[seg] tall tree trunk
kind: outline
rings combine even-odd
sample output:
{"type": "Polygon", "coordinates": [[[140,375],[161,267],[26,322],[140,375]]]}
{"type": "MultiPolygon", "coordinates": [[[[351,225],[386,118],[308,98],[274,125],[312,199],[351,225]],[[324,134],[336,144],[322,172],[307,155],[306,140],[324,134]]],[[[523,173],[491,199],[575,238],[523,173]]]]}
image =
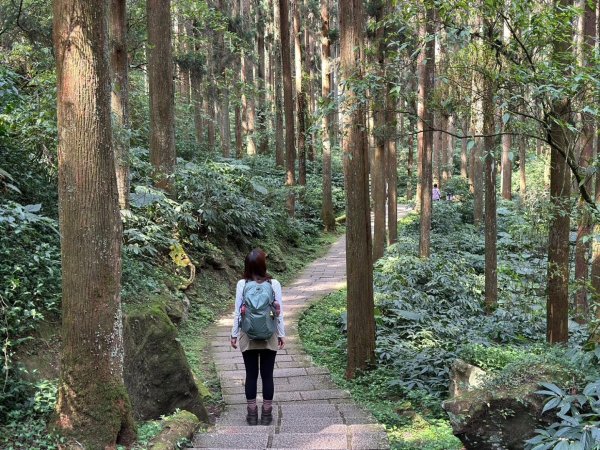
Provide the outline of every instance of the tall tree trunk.
{"type": "MultiPolygon", "coordinates": [[[[196,60],[190,67],[191,98],[193,106],[194,123],[196,144],[199,146],[204,143],[204,135],[205,125],[203,113],[202,79],[202,69],[199,63],[196,60]]],[[[199,36],[198,22],[194,21],[191,26],[188,34],[194,38],[194,51],[196,54],[199,50],[198,42],[199,36]]]]}
{"type": "MultiPolygon", "coordinates": [[[[191,96],[191,74],[189,65],[185,64],[179,64],[179,72],[180,94],[184,103],[189,103],[191,96]]],[[[179,52],[184,55],[187,56],[190,50],[186,37],[192,35],[189,32],[190,24],[184,17],[180,15],[177,21],[177,31],[180,43],[179,48],[179,52]]]]}
{"type": "Polygon", "coordinates": [[[520,194],[521,196],[525,195],[527,186],[526,179],[526,159],[527,141],[526,137],[522,136],[519,141],[519,161],[520,183],[520,194]]]}
{"type": "Polygon", "coordinates": [[[113,129],[113,144],[114,148],[116,175],[120,209],[129,209],[129,153],[130,141],[128,71],[128,63],[126,33],[127,29],[126,0],[111,0],[110,11],[111,57],[112,86],[111,107],[114,120],[113,129]]]}
{"type": "Polygon", "coordinates": [[[210,82],[211,86],[206,86],[206,94],[203,99],[204,108],[207,118],[206,122],[207,132],[208,148],[210,152],[214,151],[216,147],[216,132],[215,128],[216,124],[215,110],[214,91],[214,87],[211,85],[215,82],[212,78],[210,82]]]}
{"type": "Polygon", "coordinates": [[[301,185],[306,185],[306,133],[307,103],[306,94],[304,90],[304,73],[302,61],[303,48],[302,41],[302,31],[300,19],[300,7],[299,0],[295,0],[293,8],[294,45],[295,77],[296,97],[298,124],[298,183],[301,185]]]}
{"type": "Polygon", "coordinates": [[[439,179],[440,183],[440,187],[445,185],[445,184],[448,179],[448,168],[447,163],[448,159],[449,135],[447,134],[449,121],[449,116],[443,112],[440,116],[440,159],[441,178],[439,179]]]}
{"type": "MultiPolygon", "coordinates": [[[[373,238],[373,260],[376,261],[383,256],[386,238],[386,158],[385,150],[386,146],[385,130],[386,126],[385,103],[387,83],[381,83],[381,88],[375,89],[372,104],[372,112],[373,126],[370,131],[375,143],[371,168],[371,182],[374,223],[373,238]]],[[[383,81],[385,78],[385,30],[382,23],[383,17],[383,4],[381,3],[375,14],[375,21],[379,23],[375,36],[377,74],[383,81]]]]}
{"type": "Polygon", "coordinates": [[[222,91],[221,125],[222,148],[223,157],[229,158],[231,153],[231,135],[229,109],[230,105],[229,96],[229,90],[226,85],[222,91]]]}
{"type": "MultiPolygon", "coordinates": [[[[504,134],[502,137],[502,158],[501,162],[502,166],[502,197],[507,200],[512,200],[512,162],[510,158],[510,153],[512,142],[512,138],[510,134],[504,134]]],[[[503,130],[507,131],[505,125],[503,130]]]]}
{"type": "MultiPolygon", "coordinates": [[[[595,319],[600,320],[600,241],[593,238],[591,246],[591,266],[590,283],[595,305],[596,315],[595,319]]],[[[595,198],[596,205],[600,204],[600,174],[596,173],[594,182],[595,198]]],[[[600,329],[598,327],[590,338],[594,342],[600,344],[600,329]]],[[[593,232],[594,236],[600,235],[600,223],[596,220],[593,226],[593,232]]],[[[595,36],[597,42],[600,35],[600,20],[596,21],[596,32],[595,36]]],[[[600,2],[594,0],[592,3],[597,14],[600,14],[600,2]]],[[[600,143],[597,137],[596,142],[596,157],[598,157],[600,147],[600,143]]],[[[596,127],[597,129],[600,123],[597,120],[596,127]]],[[[597,93],[595,98],[598,99],[597,93]]]]}
{"type": "MultiPolygon", "coordinates": [[[[432,152],[433,150],[433,182],[436,183],[441,184],[441,156],[442,138],[442,134],[439,130],[441,126],[440,119],[440,115],[438,111],[433,111],[433,124],[435,131],[433,133],[432,152]]],[[[433,89],[435,90],[435,86],[433,89]]]]}
{"type": "Polygon", "coordinates": [[[58,388],[57,425],[62,432],[86,448],[114,448],[117,442],[127,445],[135,441],[135,431],[129,399],[123,383],[123,354],[122,321],[120,290],[122,229],[118,201],[118,193],[112,144],[108,20],[108,2],[89,2],[81,0],[54,0],[53,39],[57,65],[58,172],[59,214],[61,237],[62,285],[62,335],[61,374],[58,388]]]}
{"type": "Polygon", "coordinates": [[[266,94],[266,88],[267,84],[265,78],[265,35],[264,16],[260,2],[257,6],[257,44],[258,64],[257,68],[258,88],[257,128],[258,142],[258,154],[268,155],[267,113],[266,94]]]}
{"type": "Polygon", "coordinates": [[[241,106],[236,104],[235,111],[235,137],[236,153],[236,157],[239,159],[243,158],[243,134],[242,115],[241,106]]]}
{"type": "MultiPolygon", "coordinates": [[[[312,56],[314,52],[311,28],[312,23],[311,18],[312,14],[309,14],[306,20],[306,24],[304,28],[304,63],[306,83],[306,127],[307,131],[306,146],[307,159],[310,161],[315,161],[315,150],[314,145],[315,139],[314,132],[309,133],[308,130],[311,130],[313,121],[314,111],[313,104],[314,106],[315,95],[313,87],[313,81],[314,77],[312,61],[312,56]]],[[[304,0],[304,6],[305,10],[309,10],[308,0],[304,0]]]]}
{"type": "MultiPolygon", "coordinates": [[[[253,63],[250,57],[248,56],[247,51],[242,51],[242,59],[241,70],[243,89],[242,97],[244,129],[246,137],[246,153],[252,156],[257,154],[255,138],[256,118],[256,112],[254,96],[254,76],[253,63]]],[[[244,33],[251,34],[251,30],[248,21],[254,12],[251,7],[251,0],[241,0],[241,14],[244,33]]],[[[248,44],[252,48],[253,42],[248,44]]],[[[252,35],[252,42],[254,39],[254,35],[252,35]]]]}
{"type": "Polygon", "coordinates": [[[447,153],[446,151],[447,158],[445,163],[446,165],[446,171],[447,181],[453,177],[454,167],[454,156],[456,145],[456,140],[455,135],[457,130],[456,123],[456,118],[452,113],[448,119],[448,129],[449,133],[446,137],[447,141],[447,153]]]}
{"type": "Polygon", "coordinates": [[[347,270],[347,321],[348,325],[347,342],[348,357],[346,373],[346,378],[353,379],[357,370],[365,369],[375,361],[375,332],[371,236],[369,198],[369,172],[367,138],[365,131],[365,110],[355,90],[361,88],[356,85],[362,81],[364,74],[363,68],[364,60],[363,35],[364,21],[362,7],[362,0],[349,0],[339,3],[341,38],[341,70],[343,78],[347,81],[346,90],[344,122],[344,132],[346,136],[343,142],[345,182],[347,197],[347,233],[346,248],[347,270]]]}
{"type": "Polygon", "coordinates": [[[195,137],[197,145],[201,145],[204,141],[204,129],[203,110],[202,106],[203,102],[202,93],[202,81],[199,69],[194,67],[190,70],[191,88],[191,92],[193,108],[195,133],[195,137]]]}
{"type": "MultiPolygon", "coordinates": [[[[391,93],[393,84],[388,81],[386,96],[386,124],[387,128],[386,137],[386,151],[387,159],[386,163],[387,173],[387,207],[388,229],[388,245],[391,245],[397,241],[397,209],[398,205],[397,194],[397,146],[396,135],[397,131],[395,106],[396,102],[391,93]]],[[[401,124],[400,129],[404,128],[401,124]]],[[[403,118],[400,119],[402,124],[403,118]]]]}
{"type": "Polygon", "coordinates": [[[331,151],[330,128],[331,87],[330,83],[331,79],[330,54],[329,23],[329,0],[320,0],[321,28],[322,32],[321,43],[321,73],[322,99],[323,111],[321,124],[323,156],[322,157],[323,193],[322,218],[326,232],[335,230],[335,220],[333,208],[331,170],[331,151]]]}
{"type": "Polygon", "coordinates": [[[176,158],[175,141],[173,64],[171,40],[171,12],[169,0],[147,0],[148,54],[149,52],[148,65],[150,112],[150,159],[154,169],[154,181],[156,186],[169,192],[173,191],[173,177],[175,169],[176,158]]]}
{"type": "MultiPolygon", "coordinates": [[[[497,211],[496,188],[496,160],[494,155],[496,150],[495,141],[494,101],[495,87],[493,81],[488,74],[483,81],[483,125],[485,161],[485,260],[485,309],[487,314],[491,314],[497,304],[498,291],[497,274],[497,211]]],[[[486,19],[486,33],[491,40],[495,36],[492,26],[486,19]]]]}
{"type": "MultiPolygon", "coordinates": [[[[589,267],[588,263],[591,247],[589,239],[592,229],[591,213],[585,201],[580,199],[578,203],[579,213],[579,218],[575,257],[575,278],[578,283],[575,302],[577,319],[581,322],[587,322],[589,311],[587,295],[587,287],[589,267]]],[[[596,25],[596,13],[595,2],[591,3],[585,0],[583,7],[582,48],[582,65],[588,66],[595,45],[596,25]]],[[[592,115],[583,113],[582,118],[583,123],[582,138],[582,146],[579,164],[582,169],[587,169],[593,160],[594,154],[595,121],[592,115]]],[[[588,193],[593,191],[591,176],[585,186],[588,193]]]]}
{"type": "MultiPolygon", "coordinates": [[[[484,204],[483,156],[483,148],[480,139],[471,150],[471,177],[472,189],[474,197],[473,216],[475,226],[480,226],[483,220],[484,204]]],[[[471,114],[472,118],[473,133],[483,134],[483,103],[480,95],[471,114]]],[[[478,72],[474,71],[472,84],[474,92],[483,92],[484,86],[484,75],[478,72]]]]}
{"type": "MultiPolygon", "coordinates": [[[[461,164],[460,169],[462,178],[467,179],[468,177],[468,137],[461,137],[461,164]]],[[[464,120],[462,127],[462,135],[465,136],[469,133],[469,128],[470,118],[466,117],[464,120]]]]}
{"type": "Polygon", "coordinates": [[[410,134],[407,139],[408,152],[407,161],[407,187],[406,196],[408,201],[413,200],[413,187],[412,182],[414,167],[414,137],[412,134],[413,130],[416,128],[412,119],[409,119],[410,129],[410,134]]]}
{"type": "Polygon", "coordinates": [[[433,133],[432,129],[433,115],[428,103],[433,90],[433,85],[435,57],[435,44],[433,40],[428,38],[434,34],[434,22],[435,12],[432,8],[426,7],[424,13],[420,18],[419,31],[419,38],[423,46],[418,58],[418,94],[417,98],[418,104],[418,154],[420,173],[420,228],[419,257],[426,258],[430,257],[430,238],[432,203],[432,155],[433,133]]]}
{"type": "Polygon", "coordinates": [[[281,41],[279,0],[273,0],[273,37],[274,41],[273,46],[275,52],[274,63],[274,87],[275,109],[274,119],[275,139],[275,159],[277,167],[283,167],[285,162],[284,151],[284,141],[283,132],[284,134],[283,117],[284,113],[283,108],[282,85],[282,78],[281,55],[282,50],[281,41]]]}
{"type": "MultiPolygon", "coordinates": [[[[568,294],[569,272],[570,195],[571,186],[570,172],[565,160],[555,147],[571,152],[568,130],[560,124],[571,122],[570,112],[571,106],[569,97],[555,99],[550,113],[551,123],[547,138],[551,144],[551,168],[550,193],[553,210],[549,225],[548,258],[547,341],[551,343],[559,343],[568,341],[568,317],[569,301],[568,294]]],[[[570,64],[570,51],[571,41],[564,38],[570,31],[570,24],[565,26],[554,35],[552,59],[555,63],[565,68],[570,64]]],[[[565,9],[571,6],[571,0],[557,0],[555,8],[565,9]]]]}
{"type": "Polygon", "coordinates": [[[280,23],[281,58],[282,66],[283,88],[283,101],[285,121],[286,137],[286,184],[290,189],[288,196],[287,205],[289,215],[294,217],[295,211],[295,196],[292,189],[295,184],[295,165],[296,155],[294,126],[293,103],[292,78],[291,55],[289,20],[289,5],[288,0],[279,0],[280,23]]]}

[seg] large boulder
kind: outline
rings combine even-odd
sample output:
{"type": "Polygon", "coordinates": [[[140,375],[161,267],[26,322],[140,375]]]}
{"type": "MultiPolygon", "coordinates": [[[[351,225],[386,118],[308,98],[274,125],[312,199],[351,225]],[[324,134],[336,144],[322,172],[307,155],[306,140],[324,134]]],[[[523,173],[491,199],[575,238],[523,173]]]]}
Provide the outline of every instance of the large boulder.
{"type": "Polygon", "coordinates": [[[201,421],[208,422],[208,415],[201,398],[183,349],[177,338],[177,329],[166,312],[164,303],[158,302],[148,307],[142,307],[127,313],[124,318],[124,380],[133,406],[135,418],[139,420],[149,420],[173,413],[177,408],[194,413],[201,421]]]}
{"type": "Polygon", "coordinates": [[[553,375],[548,372],[548,366],[532,364],[521,377],[515,377],[510,374],[500,374],[494,379],[488,380],[477,388],[464,390],[455,397],[443,403],[443,407],[449,416],[454,433],[461,441],[467,450],[520,450],[524,448],[524,441],[534,436],[535,428],[544,428],[553,421],[554,417],[548,413],[542,416],[542,410],[545,400],[542,396],[534,393],[540,389],[539,382],[553,380],[553,375]]]}
{"type": "Polygon", "coordinates": [[[459,396],[468,391],[482,386],[485,378],[486,372],[478,367],[467,363],[460,359],[456,359],[451,366],[450,375],[450,380],[449,395],[451,399],[459,396]]]}

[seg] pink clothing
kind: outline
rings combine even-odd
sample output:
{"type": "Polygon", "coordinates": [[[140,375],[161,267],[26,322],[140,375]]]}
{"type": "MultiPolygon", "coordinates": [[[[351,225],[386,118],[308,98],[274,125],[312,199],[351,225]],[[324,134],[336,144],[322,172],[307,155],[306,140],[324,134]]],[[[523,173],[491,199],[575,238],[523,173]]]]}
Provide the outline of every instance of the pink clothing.
{"type": "Polygon", "coordinates": [[[439,189],[440,188],[433,188],[432,195],[432,200],[436,201],[441,199],[441,193],[439,189]]]}

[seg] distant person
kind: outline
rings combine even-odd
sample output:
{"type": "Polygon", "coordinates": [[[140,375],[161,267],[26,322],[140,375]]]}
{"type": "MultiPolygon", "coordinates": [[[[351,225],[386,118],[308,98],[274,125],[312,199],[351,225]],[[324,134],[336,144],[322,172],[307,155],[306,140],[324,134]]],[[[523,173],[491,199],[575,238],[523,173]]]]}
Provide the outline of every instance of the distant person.
{"type": "Polygon", "coordinates": [[[454,195],[452,191],[447,191],[446,196],[446,200],[449,201],[453,201],[454,199],[454,195]]]}
{"type": "Polygon", "coordinates": [[[439,189],[437,184],[434,184],[432,194],[432,200],[435,201],[439,201],[441,197],[441,193],[439,189]]]}
{"type": "Polygon", "coordinates": [[[257,382],[259,371],[262,379],[263,402],[260,421],[261,425],[270,425],[273,419],[272,412],[272,403],[274,395],[273,373],[277,349],[283,349],[285,344],[285,332],[282,307],[282,289],[280,283],[267,273],[266,262],[266,253],[260,249],[254,249],[245,258],[243,279],[239,280],[237,284],[233,327],[232,327],[230,343],[234,350],[239,345],[243,358],[246,372],[245,391],[247,402],[247,421],[249,425],[258,425],[257,382]]]}

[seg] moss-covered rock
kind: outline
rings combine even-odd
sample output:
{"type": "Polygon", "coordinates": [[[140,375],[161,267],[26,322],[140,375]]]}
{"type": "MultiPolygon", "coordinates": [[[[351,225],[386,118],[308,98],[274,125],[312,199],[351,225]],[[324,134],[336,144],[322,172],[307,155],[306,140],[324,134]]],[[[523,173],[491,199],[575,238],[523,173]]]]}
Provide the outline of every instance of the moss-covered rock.
{"type": "Polygon", "coordinates": [[[208,423],[208,415],[200,397],[199,392],[183,349],[177,338],[177,329],[166,313],[164,302],[155,302],[146,307],[140,307],[127,313],[124,319],[124,342],[125,350],[124,373],[125,384],[129,393],[136,419],[141,420],[157,419],[161,416],[173,413],[177,408],[189,411],[203,421],[208,423]]]}
{"type": "Polygon", "coordinates": [[[443,407],[449,416],[454,433],[462,442],[467,450],[520,450],[524,448],[524,441],[532,437],[536,428],[543,428],[554,421],[552,414],[542,414],[544,398],[534,393],[540,389],[539,383],[545,381],[557,381],[570,376],[564,368],[533,362],[527,365],[521,363],[509,367],[488,380],[481,387],[463,392],[456,397],[443,403],[443,407]]]}

